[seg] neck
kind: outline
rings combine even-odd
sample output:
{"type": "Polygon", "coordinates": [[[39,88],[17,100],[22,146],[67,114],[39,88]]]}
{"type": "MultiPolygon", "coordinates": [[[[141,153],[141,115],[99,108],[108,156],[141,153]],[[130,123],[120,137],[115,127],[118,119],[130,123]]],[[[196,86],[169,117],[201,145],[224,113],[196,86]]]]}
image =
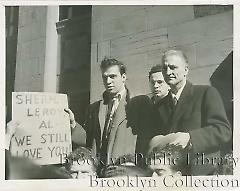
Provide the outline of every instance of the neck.
{"type": "Polygon", "coordinates": [[[111,99],[112,98],[117,95],[120,94],[124,94],[122,93],[126,91],[126,89],[124,85],[123,87],[119,92],[112,94],[110,94],[111,99]]]}
{"type": "Polygon", "coordinates": [[[168,95],[168,91],[167,93],[161,96],[154,96],[155,103],[156,102],[158,102],[159,101],[168,95]]]}
{"type": "Polygon", "coordinates": [[[173,94],[177,94],[177,93],[184,85],[185,83],[186,85],[186,79],[183,80],[178,83],[174,85],[170,86],[171,87],[171,91],[173,94]]]}

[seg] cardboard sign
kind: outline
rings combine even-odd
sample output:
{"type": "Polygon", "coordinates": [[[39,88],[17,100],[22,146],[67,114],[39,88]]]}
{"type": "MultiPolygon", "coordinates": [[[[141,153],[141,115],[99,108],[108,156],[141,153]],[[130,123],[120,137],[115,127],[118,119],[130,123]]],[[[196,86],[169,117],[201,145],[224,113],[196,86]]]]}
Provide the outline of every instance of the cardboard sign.
{"type": "Polygon", "coordinates": [[[62,156],[70,153],[72,149],[71,140],[71,132],[70,127],[69,118],[68,114],[64,110],[64,108],[68,108],[67,95],[63,94],[50,93],[36,92],[12,92],[12,119],[20,122],[20,125],[12,139],[11,144],[10,151],[13,156],[26,157],[33,160],[38,164],[42,165],[51,164],[58,164],[62,162],[62,156]]]}

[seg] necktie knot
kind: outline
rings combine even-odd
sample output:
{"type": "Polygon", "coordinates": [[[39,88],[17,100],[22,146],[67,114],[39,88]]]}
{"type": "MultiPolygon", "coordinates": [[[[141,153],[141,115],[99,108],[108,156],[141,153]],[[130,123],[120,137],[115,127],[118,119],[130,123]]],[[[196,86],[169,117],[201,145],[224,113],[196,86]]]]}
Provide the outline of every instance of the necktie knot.
{"type": "Polygon", "coordinates": [[[113,103],[115,101],[120,101],[121,98],[121,94],[118,94],[116,95],[112,98],[113,103]]]}
{"type": "Polygon", "coordinates": [[[176,106],[178,102],[177,98],[174,96],[172,100],[173,100],[174,107],[175,106],[176,106]]]}

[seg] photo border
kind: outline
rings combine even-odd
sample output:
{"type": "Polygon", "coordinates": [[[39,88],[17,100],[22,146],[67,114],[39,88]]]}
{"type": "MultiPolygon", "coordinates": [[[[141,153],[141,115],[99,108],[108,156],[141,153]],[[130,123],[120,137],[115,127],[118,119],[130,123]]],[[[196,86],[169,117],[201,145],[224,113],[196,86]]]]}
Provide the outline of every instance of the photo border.
{"type": "MultiPolygon", "coordinates": [[[[240,125],[240,117],[237,115],[240,111],[240,45],[240,7],[240,3],[233,0],[182,0],[181,2],[178,0],[146,1],[114,1],[107,0],[109,1],[67,1],[36,1],[38,0],[18,1],[5,0],[0,2],[0,40],[1,44],[0,53],[0,62],[2,63],[0,69],[0,81],[1,79],[0,88],[1,93],[0,96],[0,104],[1,108],[5,108],[5,64],[6,60],[5,49],[6,45],[5,38],[5,6],[23,5],[27,5],[31,6],[36,5],[45,5],[49,6],[60,5],[188,5],[209,4],[234,5],[233,15],[234,15],[233,21],[234,25],[233,40],[233,77],[234,113],[233,111],[234,119],[233,148],[234,152],[233,153],[234,158],[240,158],[240,143],[239,139],[240,135],[240,130],[237,125],[240,125]]],[[[99,188],[95,189],[90,187],[88,180],[67,180],[18,180],[4,180],[5,174],[4,170],[0,172],[0,187],[2,191],[9,190],[47,190],[62,190],[73,191],[82,189],[95,190],[106,190],[106,188],[99,188]]],[[[0,122],[1,127],[0,132],[0,140],[1,152],[0,163],[1,169],[5,169],[4,139],[5,131],[5,109],[1,109],[0,114],[1,119],[0,122]]],[[[234,171],[234,175],[220,176],[218,177],[229,178],[236,178],[240,180],[240,165],[237,165],[234,171]]],[[[118,190],[142,190],[139,188],[124,188],[126,187],[117,189],[118,190]]],[[[186,188],[179,189],[173,188],[175,190],[197,190],[197,188],[186,188]]],[[[107,190],[116,190],[116,188],[107,188],[107,190]]],[[[172,190],[163,187],[160,188],[164,190],[172,190]]],[[[204,190],[211,190],[216,188],[209,188],[204,190]]],[[[227,188],[220,188],[217,190],[224,190],[227,188]]],[[[150,190],[159,190],[154,188],[150,190]]],[[[207,178],[202,176],[199,178],[207,178]]],[[[240,188],[236,188],[237,191],[240,188]]],[[[203,188],[199,189],[203,190],[203,188]]]]}

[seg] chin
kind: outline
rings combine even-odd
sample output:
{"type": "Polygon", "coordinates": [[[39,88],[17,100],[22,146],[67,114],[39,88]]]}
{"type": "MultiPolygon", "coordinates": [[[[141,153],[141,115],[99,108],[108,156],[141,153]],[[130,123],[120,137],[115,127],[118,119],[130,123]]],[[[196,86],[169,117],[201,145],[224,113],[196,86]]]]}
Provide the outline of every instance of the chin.
{"type": "Polygon", "coordinates": [[[109,94],[114,95],[117,93],[114,91],[108,91],[109,94]]]}
{"type": "Polygon", "coordinates": [[[174,80],[170,80],[166,82],[168,83],[166,84],[170,85],[174,85],[176,82],[174,80]]]}

